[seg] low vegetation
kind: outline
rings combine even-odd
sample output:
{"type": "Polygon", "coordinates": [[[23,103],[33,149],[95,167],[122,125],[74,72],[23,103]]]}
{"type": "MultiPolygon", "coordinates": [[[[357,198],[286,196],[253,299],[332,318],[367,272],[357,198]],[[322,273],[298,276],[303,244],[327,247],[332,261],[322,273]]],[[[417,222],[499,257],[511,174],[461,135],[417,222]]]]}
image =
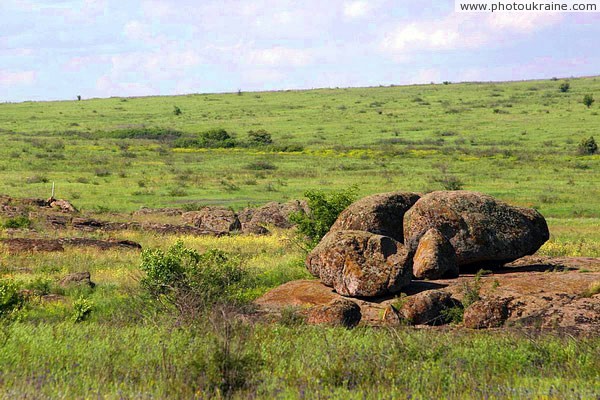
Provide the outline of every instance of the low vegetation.
{"type": "MultiPolygon", "coordinates": [[[[296,279],[312,279],[304,265],[305,251],[319,241],[343,209],[360,195],[401,189],[419,192],[443,189],[480,190],[515,204],[538,208],[548,219],[552,236],[538,255],[600,257],[599,175],[600,161],[594,137],[599,122],[594,101],[581,107],[582,96],[600,91],[598,78],[570,79],[566,91],[555,81],[434,85],[281,92],[120,99],[116,98],[64,102],[0,104],[0,192],[16,197],[49,198],[53,181],[60,196],[96,218],[112,219],[145,206],[196,210],[206,205],[223,205],[239,210],[246,206],[306,197],[313,212],[294,215],[302,242],[293,231],[275,230],[268,236],[238,235],[219,237],[158,234],[136,230],[86,233],[39,227],[34,215],[5,217],[1,220],[0,239],[33,234],[51,238],[70,236],[129,239],[141,244],[144,250],[75,248],[53,253],[12,253],[0,243],[0,397],[7,398],[479,398],[593,398],[600,392],[600,338],[520,331],[475,332],[458,329],[422,330],[404,327],[386,329],[317,327],[307,325],[297,310],[285,311],[280,322],[258,322],[252,314],[252,301],[276,286],[296,279]],[[89,270],[95,287],[61,285],[64,275],[89,270]]],[[[464,288],[465,304],[479,297],[480,274],[464,288]]],[[[127,215],[139,222],[169,222],[165,216],[127,215]]],[[[463,307],[447,309],[445,320],[460,323],[463,307]]],[[[584,296],[597,296],[599,285],[592,285],[584,296]]]]}

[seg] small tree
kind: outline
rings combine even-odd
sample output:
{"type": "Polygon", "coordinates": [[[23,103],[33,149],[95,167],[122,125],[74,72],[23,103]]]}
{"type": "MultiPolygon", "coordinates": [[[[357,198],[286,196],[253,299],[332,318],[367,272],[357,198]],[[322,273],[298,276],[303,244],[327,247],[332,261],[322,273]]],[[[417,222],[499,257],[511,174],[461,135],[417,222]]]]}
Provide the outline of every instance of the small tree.
{"type": "Polygon", "coordinates": [[[182,110],[177,106],[174,106],[173,113],[174,115],[178,116],[182,114],[182,110]]]}
{"type": "Polygon", "coordinates": [[[595,100],[591,94],[586,94],[583,99],[583,104],[590,108],[595,101],[595,100]]]}
{"type": "Polygon", "coordinates": [[[578,146],[579,154],[584,155],[592,155],[597,153],[598,151],[598,146],[596,142],[595,141],[594,137],[590,137],[582,140],[578,146]]]}
{"type": "Polygon", "coordinates": [[[566,82],[564,82],[559,86],[560,92],[565,93],[569,91],[570,87],[570,83],[566,82]]]}
{"type": "Polygon", "coordinates": [[[255,131],[248,131],[248,140],[250,145],[254,145],[256,146],[272,144],[273,142],[272,138],[270,133],[263,129],[255,131]]]}
{"type": "Polygon", "coordinates": [[[319,190],[311,190],[306,192],[305,195],[310,210],[310,214],[300,211],[291,215],[290,220],[297,224],[298,231],[308,239],[311,248],[317,245],[320,240],[327,233],[342,211],[350,205],[356,199],[357,191],[357,187],[353,186],[347,189],[328,194],[319,190]]]}

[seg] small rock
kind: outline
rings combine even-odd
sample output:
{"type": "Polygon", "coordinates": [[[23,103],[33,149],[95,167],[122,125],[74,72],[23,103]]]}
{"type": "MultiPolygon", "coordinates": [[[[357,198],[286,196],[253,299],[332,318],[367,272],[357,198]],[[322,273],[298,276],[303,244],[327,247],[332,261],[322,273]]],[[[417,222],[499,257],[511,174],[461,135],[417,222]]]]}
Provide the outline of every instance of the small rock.
{"type": "Polygon", "coordinates": [[[48,200],[48,203],[50,207],[55,208],[61,211],[61,212],[70,213],[75,213],[79,212],[77,210],[69,201],[65,200],[56,200],[52,198],[48,200]]]}
{"type": "Polygon", "coordinates": [[[474,303],[465,309],[463,319],[464,326],[468,328],[475,329],[495,328],[502,326],[509,316],[509,310],[508,305],[511,299],[505,299],[493,298],[491,299],[481,300],[474,303]]]}
{"type": "Polygon", "coordinates": [[[91,281],[91,276],[90,272],[80,272],[72,273],[67,275],[59,281],[59,285],[63,287],[74,286],[88,286],[91,288],[95,288],[95,283],[91,281]]]}
{"type": "Polygon", "coordinates": [[[336,326],[343,326],[349,328],[355,327],[361,321],[361,314],[360,307],[355,303],[346,299],[335,299],[325,305],[315,306],[309,309],[307,313],[307,318],[306,322],[309,324],[324,324],[336,326]]]}
{"type": "Polygon", "coordinates": [[[217,207],[205,207],[199,211],[183,213],[182,218],[185,223],[190,224],[196,227],[219,233],[228,233],[241,230],[241,224],[236,214],[231,210],[227,208],[217,207]]]}
{"type": "Polygon", "coordinates": [[[436,229],[429,229],[420,240],[413,260],[413,274],[416,279],[429,279],[452,278],[458,277],[459,272],[454,249],[448,240],[436,229]]]}
{"type": "Polygon", "coordinates": [[[286,229],[290,228],[294,225],[289,219],[291,214],[297,212],[310,212],[305,201],[293,200],[292,201],[285,203],[270,202],[261,207],[255,209],[251,211],[248,209],[242,211],[243,215],[242,219],[246,220],[245,224],[249,225],[272,226],[278,228],[286,229]]]}
{"type": "Polygon", "coordinates": [[[443,311],[456,305],[456,301],[454,301],[449,293],[438,290],[428,290],[430,291],[421,292],[406,299],[399,312],[408,322],[414,325],[441,325],[446,323],[443,311]]]}

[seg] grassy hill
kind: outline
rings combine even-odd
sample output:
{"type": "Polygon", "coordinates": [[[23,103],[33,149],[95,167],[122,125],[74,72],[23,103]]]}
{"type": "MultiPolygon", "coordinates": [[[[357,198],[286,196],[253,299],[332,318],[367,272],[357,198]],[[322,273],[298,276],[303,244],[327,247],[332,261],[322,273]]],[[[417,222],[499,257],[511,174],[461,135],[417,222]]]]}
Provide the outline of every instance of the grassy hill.
{"type": "Polygon", "coordinates": [[[357,183],[362,194],[399,189],[423,191],[457,185],[466,189],[483,191],[517,204],[538,207],[546,217],[599,217],[600,179],[600,156],[578,156],[578,142],[599,132],[598,102],[589,109],[581,103],[584,95],[600,92],[600,82],[597,78],[569,79],[571,89],[565,94],[558,89],[562,81],[538,81],[507,83],[476,83],[232,94],[200,94],[172,97],[118,98],[0,105],[0,193],[41,197],[49,195],[50,182],[56,182],[59,196],[68,198],[84,209],[97,208],[126,211],[144,206],[161,206],[190,202],[238,206],[300,197],[307,188],[339,189],[357,183]],[[228,149],[178,148],[177,135],[192,139],[213,128],[222,128],[234,136],[238,146],[228,149]],[[272,134],[273,145],[243,148],[248,132],[262,129],[272,134]],[[173,112],[175,105],[183,112],[178,116],[173,112]]]}
{"type": "MultiPolygon", "coordinates": [[[[23,218],[32,229],[15,229],[3,219],[0,240],[23,236],[51,239],[78,238],[134,240],[146,250],[142,256],[135,250],[68,246],[55,253],[12,251],[0,244],[0,399],[25,398],[421,398],[558,398],[594,398],[600,390],[600,338],[547,333],[524,329],[474,332],[453,324],[439,329],[314,327],[303,324],[292,309],[274,323],[253,320],[252,314],[237,315],[248,303],[272,288],[291,280],[311,278],[304,265],[305,253],[292,231],[274,230],[272,235],[191,236],[178,234],[158,234],[143,230],[93,231],[51,227],[23,218]],[[154,298],[143,284],[142,259],[154,256],[154,267],[174,268],[160,254],[179,242],[198,252],[225,251],[248,278],[232,290],[240,302],[213,309],[176,308],[166,295],[154,298]],[[89,272],[95,285],[61,285],[61,279],[73,272],[89,272]]],[[[49,197],[53,181],[59,198],[70,199],[84,214],[118,212],[98,219],[135,220],[128,212],[142,207],[224,204],[235,208],[301,197],[307,189],[337,190],[356,185],[360,195],[395,190],[424,191],[457,188],[482,191],[515,204],[538,208],[548,219],[553,238],[541,248],[539,255],[600,257],[600,155],[579,155],[580,141],[595,135],[600,142],[598,103],[589,108],[582,104],[583,95],[600,93],[598,78],[569,79],[571,90],[560,92],[561,81],[435,85],[138,98],[118,98],[0,105],[0,193],[16,197],[49,197]],[[250,131],[269,132],[273,142],[252,143],[250,131]]],[[[554,268],[534,274],[554,274],[564,283],[563,268],[554,268]]],[[[206,280],[218,288],[225,269],[206,280]]],[[[596,273],[581,267],[572,274],[596,273]]],[[[477,291],[478,279],[464,290],[477,291]]],[[[540,287],[540,291],[551,292],[561,288],[540,287]]],[[[180,216],[166,217],[180,223],[180,216]]]]}

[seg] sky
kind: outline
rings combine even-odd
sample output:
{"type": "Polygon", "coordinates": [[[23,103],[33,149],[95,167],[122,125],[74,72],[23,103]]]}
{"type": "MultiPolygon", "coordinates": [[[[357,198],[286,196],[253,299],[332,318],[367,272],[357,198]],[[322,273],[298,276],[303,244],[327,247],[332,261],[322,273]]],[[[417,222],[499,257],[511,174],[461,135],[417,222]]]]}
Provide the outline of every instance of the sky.
{"type": "Polygon", "coordinates": [[[0,0],[0,101],[52,100],[102,97],[299,89],[411,84],[450,81],[496,81],[598,75],[600,63],[600,13],[454,13],[454,1],[401,0],[247,0],[0,0]]]}

